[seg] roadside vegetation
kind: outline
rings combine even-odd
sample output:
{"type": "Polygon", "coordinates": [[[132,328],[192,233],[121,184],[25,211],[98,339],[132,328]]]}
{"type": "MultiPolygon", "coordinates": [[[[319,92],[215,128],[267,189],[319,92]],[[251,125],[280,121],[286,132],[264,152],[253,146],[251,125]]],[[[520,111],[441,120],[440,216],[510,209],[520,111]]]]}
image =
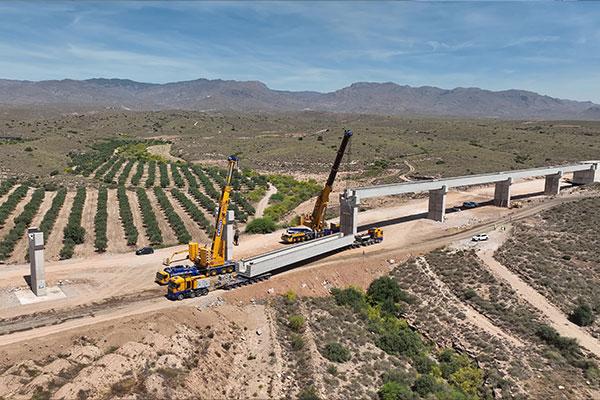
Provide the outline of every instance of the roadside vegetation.
{"type": "Polygon", "coordinates": [[[293,177],[281,175],[271,175],[268,180],[277,187],[278,191],[276,194],[272,195],[269,202],[270,206],[265,209],[264,216],[276,221],[280,221],[284,216],[303,202],[318,194],[322,188],[315,180],[301,181],[295,180],[293,177]]]}
{"type": "Polygon", "coordinates": [[[264,234],[274,232],[277,228],[277,224],[273,220],[268,217],[258,218],[254,219],[247,224],[245,230],[248,233],[264,234]]]}

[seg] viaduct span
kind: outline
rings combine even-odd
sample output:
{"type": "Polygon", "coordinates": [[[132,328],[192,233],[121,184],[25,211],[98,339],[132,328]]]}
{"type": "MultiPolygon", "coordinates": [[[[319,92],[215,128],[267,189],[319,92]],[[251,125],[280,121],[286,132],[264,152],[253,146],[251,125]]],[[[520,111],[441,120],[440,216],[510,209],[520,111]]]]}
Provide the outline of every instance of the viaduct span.
{"type": "Polygon", "coordinates": [[[344,234],[353,235],[357,233],[357,222],[358,208],[362,199],[403,194],[408,193],[429,192],[429,201],[428,218],[440,222],[444,220],[446,205],[446,194],[450,188],[490,184],[495,183],[494,204],[499,207],[510,207],[511,195],[511,184],[518,179],[537,177],[545,177],[545,185],[544,194],[549,195],[558,195],[560,190],[560,179],[566,174],[573,173],[573,184],[582,185],[600,181],[600,161],[587,161],[574,164],[492,173],[440,179],[428,181],[400,183],[349,189],[340,195],[340,222],[344,234]]]}

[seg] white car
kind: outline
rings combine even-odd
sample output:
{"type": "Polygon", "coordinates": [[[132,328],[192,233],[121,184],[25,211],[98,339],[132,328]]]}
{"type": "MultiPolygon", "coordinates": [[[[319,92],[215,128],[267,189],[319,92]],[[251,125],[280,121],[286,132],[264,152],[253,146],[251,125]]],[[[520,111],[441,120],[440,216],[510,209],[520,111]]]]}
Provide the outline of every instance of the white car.
{"type": "Polygon", "coordinates": [[[489,238],[487,234],[479,234],[472,237],[472,241],[478,242],[481,241],[485,241],[489,239],[489,238]]]}

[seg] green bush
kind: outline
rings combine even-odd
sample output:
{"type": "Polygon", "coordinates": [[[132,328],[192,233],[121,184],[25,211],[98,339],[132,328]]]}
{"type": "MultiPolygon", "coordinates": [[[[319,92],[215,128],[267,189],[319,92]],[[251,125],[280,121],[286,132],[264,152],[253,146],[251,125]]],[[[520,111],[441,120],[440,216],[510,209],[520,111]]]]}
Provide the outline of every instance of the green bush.
{"type": "Polygon", "coordinates": [[[337,304],[343,306],[348,306],[352,308],[357,312],[359,312],[366,309],[368,305],[364,293],[359,289],[352,287],[344,289],[333,288],[331,291],[335,299],[337,304]]]}
{"type": "Polygon", "coordinates": [[[256,218],[247,224],[245,230],[248,233],[257,233],[264,234],[273,232],[278,228],[275,222],[269,218],[256,218]]]}
{"type": "Polygon", "coordinates": [[[283,296],[285,300],[286,304],[290,305],[295,303],[297,299],[297,295],[294,291],[290,290],[288,290],[283,296]]]}
{"type": "Polygon", "coordinates": [[[342,363],[350,360],[351,356],[350,352],[348,349],[338,342],[331,342],[326,344],[322,352],[323,356],[330,361],[340,363],[342,363]]]}
{"type": "Polygon", "coordinates": [[[183,222],[179,216],[174,209],[167,196],[161,187],[154,187],[154,192],[161,207],[170,225],[175,232],[180,244],[188,243],[192,239],[183,222]]]}
{"type": "Polygon", "coordinates": [[[433,393],[437,391],[437,386],[436,379],[430,375],[426,374],[420,376],[415,382],[412,388],[413,391],[424,397],[425,396],[430,393],[433,393]]]}
{"type": "Polygon", "coordinates": [[[108,241],[107,234],[107,220],[108,216],[107,209],[107,202],[108,192],[106,187],[100,187],[98,193],[97,209],[94,222],[95,230],[95,241],[94,245],[97,252],[103,252],[106,250],[108,241]]]}
{"type": "Polygon", "coordinates": [[[124,229],[127,240],[127,245],[136,245],[139,233],[135,225],[133,220],[133,216],[128,198],[125,187],[121,184],[117,189],[117,197],[119,205],[119,211],[122,225],[124,229]]]}
{"type": "Polygon", "coordinates": [[[290,329],[296,332],[302,332],[304,328],[305,318],[301,315],[293,315],[288,318],[288,325],[290,329]]]}
{"type": "Polygon", "coordinates": [[[378,395],[381,400],[410,400],[417,399],[417,397],[411,390],[411,389],[404,385],[394,381],[389,381],[382,386],[378,392],[378,395]]]}
{"type": "Polygon", "coordinates": [[[148,164],[148,175],[145,183],[145,187],[148,188],[152,187],[154,185],[156,177],[156,161],[150,161],[148,164]]]}
{"type": "Polygon", "coordinates": [[[562,337],[555,329],[549,326],[545,325],[541,325],[538,329],[536,333],[539,338],[540,338],[546,343],[558,349],[564,357],[571,358],[577,358],[581,356],[581,351],[575,339],[562,337]]]}
{"type": "Polygon", "coordinates": [[[163,239],[153,208],[147,195],[144,189],[139,186],[136,190],[138,201],[142,216],[144,227],[145,225],[147,236],[151,244],[156,245],[163,243],[163,239]]]}
{"type": "Polygon", "coordinates": [[[63,187],[58,189],[50,207],[44,216],[38,228],[44,233],[45,240],[47,240],[53,228],[59,213],[63,205],[66,198],[67,189],[63,187]]]}
{"type": "Polygon", "coordinates": [[[588,326],[593,323],[595,318],[592,309],[589,305],[585,304],[580,304],[582,305],[577,306],[569,316],[568,319],[572,322],[580,326],[588,326]]]}
{"type": "Polygon", "coordinates": [[[387,353],[392,354],[404,355],[409,357],[413,357],[419,354],[423,348],[423,344],[419,334],[413,331],[409,328],[398,328],[394,329],[389,329],[383,332],[376,340],[376,345],[387,353]]]}

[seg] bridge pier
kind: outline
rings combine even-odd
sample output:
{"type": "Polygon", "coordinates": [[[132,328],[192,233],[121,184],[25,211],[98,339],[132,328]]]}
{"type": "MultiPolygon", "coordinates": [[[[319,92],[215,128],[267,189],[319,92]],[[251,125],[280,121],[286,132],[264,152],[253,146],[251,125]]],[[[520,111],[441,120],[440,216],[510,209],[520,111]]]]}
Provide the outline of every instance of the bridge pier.
{"type": "Polygon", "coordinates": [[[340,193],[340,228],[342,233],[347,236],[349,235],[353,236],[357,234],[358,216],[358,208],[360,203],[360,199],[355,196],[346,196],[345,193],[340,193]]]}
{"type": "Polygon", "coordinates": [[[512,178],[508,178],[506,181],[496,182],[495,187],[494,201],[494,205],[498,207],[510,207],[511,197],[511,190],[512,178]]]}
{"type": "Polygon", "coordinates": [[[573,174],[573,183],[576,184],[582,185],[586,184],[590,184],[594,182],[600,181],[600,172],[599,174],[596,168],[582,171],[575,171],[573,174]]]}
{"type": "Polygon", "coordinates": [[[545,179],[545,183],[544,194],[547,195],[558,195],[560,192],[560,180],[562,176],[562,172],[561,172],[554,174],[550,175],[546,175],[545,179]]]}
{"type": "Polygon", "coordinates": [[[431,190],[429,192],[429,199],[428,218],[439,222],[443,222],[445,217],[446,199],[446,195],[448,191],[445,185],[441,189],[431,190]]]}

